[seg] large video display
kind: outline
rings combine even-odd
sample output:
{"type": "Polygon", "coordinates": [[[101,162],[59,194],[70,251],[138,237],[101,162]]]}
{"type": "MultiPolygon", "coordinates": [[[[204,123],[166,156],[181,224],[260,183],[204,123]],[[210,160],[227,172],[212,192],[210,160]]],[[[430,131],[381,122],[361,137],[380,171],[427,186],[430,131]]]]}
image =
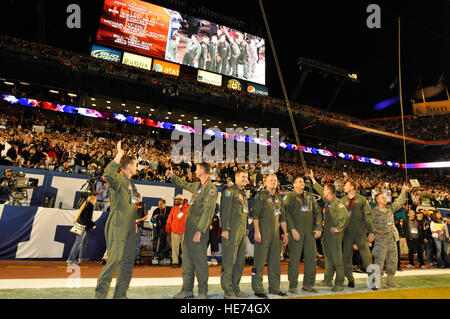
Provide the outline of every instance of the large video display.
{"type": "Polygon", "coordinates": [[[105,0],[99,28],[96,39],[97,43],[186,65],[200,69],[250,81],[261,84],[265,84],[265,42],[262,38],[205,20],[201,19],[146,2],[135,0],[105,0]]]}

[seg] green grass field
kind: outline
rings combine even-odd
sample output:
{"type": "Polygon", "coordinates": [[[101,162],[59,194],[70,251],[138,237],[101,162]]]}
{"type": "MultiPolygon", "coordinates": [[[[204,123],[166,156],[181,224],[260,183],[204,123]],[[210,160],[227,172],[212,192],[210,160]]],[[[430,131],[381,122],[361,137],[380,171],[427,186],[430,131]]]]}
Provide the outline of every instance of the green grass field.
{"type": "MultiPolygon", "coordinates": [[[[402,286],[400,289],[383,289],[372,294],[370,298],[377,298],[377,294],[384,298],[383,293],[390,291],[389,298],[405,298],[401,291],[409,289],[415,289],[414,294],[408,294],[409,298],[425,298],[425,292],[420,293],[420,288],[431,288],[438,287],[443,288],[447,287],[449,289],[439,289],[440,294],[440,298],[446,298],[450,299],[450,275],[422,275],[420,276],[405,276],[396,278],[396,282],[402,286]],[[393,292],[398,291],[398,296],[399,297],[393,292]]],[[[57,288],[35,289],[8,289],[0,290],[0,299],[90,299],[94,298],[94,287],[87,288],[57,288]]],[[[159,286],[157,287],[131,287],[128,292],[128,297],[132,299],[162,299],[171,298],[174,294],[178,293],[181,287],[175,286],[159,286]]],[[[356,289],[346,288],[338,294],[331,292],[329,288],[318,287],[319,293],[317,294],[302,292],[298,295],[289,294],[288,298],[315,297],[332,295],[338,298],[352,298],[349,294],[372,292],[367,288],[365,279],[356,279],[356,289]]],[[[223,298],[223,292],[220,285],[209,285],[209,298],[223,298]]],[[[246,283],[241,285],[241,290],[251,292],[251,285],[246,283]]],[[[288,282],[281,282],[281,290],[288,291],[288,282]]],[[[108,297],[111,298],[113,293],[114,288],[110,288],[110,293],[108,297]]],[[[361,298],[361,296],[356,295],[355,298],[361,298]]],[[[194,294],[198,293],[194,288],[194,294]]],[[[298,286],[301,287],[301,281],[298,286]]],[[[267,289],[267,282],[265,285],[267,289]]],[[[275,298],[277,296],[270,296],[275,298]]]]}

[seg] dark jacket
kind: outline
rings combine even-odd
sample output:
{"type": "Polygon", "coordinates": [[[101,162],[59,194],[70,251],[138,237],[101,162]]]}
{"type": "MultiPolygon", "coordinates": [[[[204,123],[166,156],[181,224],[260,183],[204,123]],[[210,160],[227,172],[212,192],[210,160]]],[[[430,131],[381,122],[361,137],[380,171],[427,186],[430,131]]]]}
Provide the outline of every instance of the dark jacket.
{"type": "Polygon", "coordinates": [[[403,221],[403,224],[399,224],[401,223],[399,222],[396,223],[396,227],[398,231],[400,239],[401,238],[405,238],[407,237],[408,227],[407,221],[403,221]]]}
{"type": "Polygon", "coordinates": [[[94,227],[96,225],[95,224],[92,220],[93,216],[93,212],[94,208],[92,204],[93,203],[88,202],[81,213],[77,221],[79,224],[84,225],[86,226],[85,230],[88,231],[94,227]]]}
{"type": "MultiPolygon", "coordinates": [[[[419,239],[423,240],[424,236],[423,223],[423,221],[419,221],[416,219],[415,218],[412,222],[417,224],[419,235],[418,239],[419,239]]],[[[405,236],[407,240],[412,240],[412,236],[410,230],[409,223],[409,219],[404,223],[406,224],[405,228],[406,232],[406,236],[405,236]]]]}

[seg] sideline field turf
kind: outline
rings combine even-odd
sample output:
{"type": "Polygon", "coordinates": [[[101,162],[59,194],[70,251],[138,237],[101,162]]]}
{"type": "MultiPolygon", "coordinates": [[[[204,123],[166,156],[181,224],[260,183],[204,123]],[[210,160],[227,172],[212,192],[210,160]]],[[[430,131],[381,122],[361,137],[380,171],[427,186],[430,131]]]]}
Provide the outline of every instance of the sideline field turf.
{"type": "MultiPolygon", "coordinates": [[[[450,275],[439,274],[441,275],[402,276],[396,277],[396,282],[403,286],[399,289],[384,289],[374,292],[367,288],[365,279],[356,279],[356,289],[345,288],[344,291],[337,294],[330,291],[330,289],[319,287],[319,295],[303,292],[298,295],[289,294],[288,298],[336,298],[340,299],[357,298],[383,299],[390,298],[401,299],[432,298],[436,299],[441,298],[450,299],[450,275]]],[[[85,288],[62,288],[28,289],[0,289],[0,299],[90,299],[94,298],[94,287],[87,287],[85,288]]],[[[170,298],[180,290],[180,286],[145,286],[143,287],[131,287],[128,292],[128,297],[132,299],[163,299],[170,298]]],[[[219,284],[209,285],[209,298],[214,299],[218,299],[223,298],[223,292],[219,284]]],[[[251,288],[249,283],[243,283],[240,288],[244,291],[250,292],[251,288]]],[[[282,282],[281,285],[282,290],[287,291],[288,287],[288,282],[282,282]]],[[[111,287],[109,297],[110,299],[114,290],[111,287]]],[[[197,294],[196,286],[193,294],[197,294]]],[[[275,296],[269,296],[272,298],[278,298],[275,296]]],[[[301,281],[299,284],[301,288],[301,281]]],[[[265,286],[267,289],[267,282],[265,286]]]]}

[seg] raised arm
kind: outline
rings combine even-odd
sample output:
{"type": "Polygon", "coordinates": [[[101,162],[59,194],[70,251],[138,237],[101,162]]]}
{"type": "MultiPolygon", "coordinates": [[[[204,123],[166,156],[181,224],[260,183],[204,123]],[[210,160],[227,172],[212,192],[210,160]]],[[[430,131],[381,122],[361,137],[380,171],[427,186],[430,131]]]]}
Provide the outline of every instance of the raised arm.
{"type": "Polygon", "coordinates": [[[166,172],[166,176],[170,178],[170,182],[184,189],[189,191],[189,192],[193,193],[198,190],[197,189],[198,183],[190,183],[183,180],[174,174],[172,167],[168,170],[166,172]]]}
{"type": "Polygon", "coordinates": [[[409,188],[405,183],[402,188],[402,190],[399,196],[394,202],[392,205],[392,207],[393,213],[394,213],[400,210],[406,201],[407,199],[407,193],[409,190],[409,188]]]}
{"type": "Polygon", "coordinates": [[[120,165],[120,161],[124,153],[121,147],[121,142],[120,140],[117,144],[117,153],[113,161],[109,161],[111,162],[106,166],[104,174],[106,180],[107,180],[109,187],[116,190],[119,187],[120,183],[123,179],[118,171],[119,165],[120,165]]]}

